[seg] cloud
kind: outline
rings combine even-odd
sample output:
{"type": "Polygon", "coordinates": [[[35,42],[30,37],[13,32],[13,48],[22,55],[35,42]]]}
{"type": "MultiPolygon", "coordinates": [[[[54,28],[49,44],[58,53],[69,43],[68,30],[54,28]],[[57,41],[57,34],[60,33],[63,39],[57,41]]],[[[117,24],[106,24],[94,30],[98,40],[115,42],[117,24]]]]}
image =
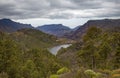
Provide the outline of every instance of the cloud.
{"type": "Polygon", "coordinates": [[[0,18],[5,18],[18,19],[22,19],[39,18],[56,19],[63,19],[80,18],[86,18],[103,17],[120,17],[120,9],[119,11],[120,5],[120,0],[10,0],[6,1],[4,0],[0,0],[0,18]]]}

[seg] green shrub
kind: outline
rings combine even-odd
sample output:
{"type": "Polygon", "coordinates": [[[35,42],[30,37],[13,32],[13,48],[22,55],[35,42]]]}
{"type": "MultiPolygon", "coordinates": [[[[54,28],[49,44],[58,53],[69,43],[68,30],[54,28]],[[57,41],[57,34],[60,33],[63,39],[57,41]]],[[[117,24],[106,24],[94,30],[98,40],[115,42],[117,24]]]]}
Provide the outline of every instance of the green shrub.
{"type": "Polygon", "coordinates": [[[85,73],[87,77],[94,78],[103,78],[103,74],[98,72],[93,72],[95,71],[89,69],[84,72],[85,73]]]}
{"type": "Polygon", "coordinates": [[[103,78],[103,74],[98,72],[97,74],[96,72],[96,78],[103,78]]]}
{"type": "Polygon", "coordinates": [[[61,74],[71,71],[66,67],[64,67],[60,69],[57,71],[57,74],[61,74]]]}
{"type": "Polygon", "coordinates": [[[49,78],[59,78],[59,75],[54,74],[49,76],[51,77],[49,78]]]}
{"type": "Polygon", "coordinates": [[[85,71],[85,74],[92,77],[96,75],[96,73],[92,70],[89,69],[85,71]]]}
{"type": "Polygon", "coordinates": [[[77,72],[75,78],[86,78],[86,76],[84,72],[85,68],[81,67],[77,72]]]}

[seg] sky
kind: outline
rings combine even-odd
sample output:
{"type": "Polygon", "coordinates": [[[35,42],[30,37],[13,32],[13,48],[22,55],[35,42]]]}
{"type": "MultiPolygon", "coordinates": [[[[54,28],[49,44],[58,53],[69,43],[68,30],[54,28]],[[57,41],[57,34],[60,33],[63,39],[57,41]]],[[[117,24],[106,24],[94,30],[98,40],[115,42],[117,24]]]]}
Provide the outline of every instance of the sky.
{"type": "Polygon", "coordinates": [[[18,22],[24,23],[31,24],[36,27],[36,26],[40,26],[46,24],[62,24],[66,26],[68,26],[72,28],[76,26],[81,25],[88,21],[88,20],[101,19],[116,19],[120,18],[120,0],[6,0],[0,0],[0,18],[8,18],[14,20],[18,22]]]}

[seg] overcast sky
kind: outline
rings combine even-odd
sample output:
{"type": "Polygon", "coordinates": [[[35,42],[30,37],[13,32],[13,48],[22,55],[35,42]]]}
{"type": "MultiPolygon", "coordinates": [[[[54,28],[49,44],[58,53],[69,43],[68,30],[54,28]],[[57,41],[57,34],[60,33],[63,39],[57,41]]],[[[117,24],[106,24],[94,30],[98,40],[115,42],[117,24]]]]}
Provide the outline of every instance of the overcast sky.
{"type": "Polygon", "coordinates": [[[87,20],[94,19],[114,18],[119,18],[120,16],[120,0],[6,0],[0,0],[0,18],[9,18],[14,20],[17,21],[25,23],[29,23],[33,25],[34,26],[38,26],[45,24],[51,24],[55,23],[56,24],[60,23],[65,25],[68,26],[73,27],[84,24],[87,20]]]}

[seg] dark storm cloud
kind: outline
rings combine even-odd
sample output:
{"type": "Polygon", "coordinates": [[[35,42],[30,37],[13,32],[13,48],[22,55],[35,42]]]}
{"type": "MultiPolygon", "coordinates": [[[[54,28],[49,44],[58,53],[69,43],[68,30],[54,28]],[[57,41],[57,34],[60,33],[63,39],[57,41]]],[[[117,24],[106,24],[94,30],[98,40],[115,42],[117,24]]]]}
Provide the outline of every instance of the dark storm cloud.
{"type": "Polygon", "coordinates": [[[120,10],[119,12],[120,4],[120,0],[10,0],[6,1],[4,0],[0,0],[0,18],[6,18],[19,19],[36,18],[41,18],[58,19],[62,19],[75,18],[79,18],[86,17],[84,18],[99,17],[119,17],[120,15],[120,10]]]}

